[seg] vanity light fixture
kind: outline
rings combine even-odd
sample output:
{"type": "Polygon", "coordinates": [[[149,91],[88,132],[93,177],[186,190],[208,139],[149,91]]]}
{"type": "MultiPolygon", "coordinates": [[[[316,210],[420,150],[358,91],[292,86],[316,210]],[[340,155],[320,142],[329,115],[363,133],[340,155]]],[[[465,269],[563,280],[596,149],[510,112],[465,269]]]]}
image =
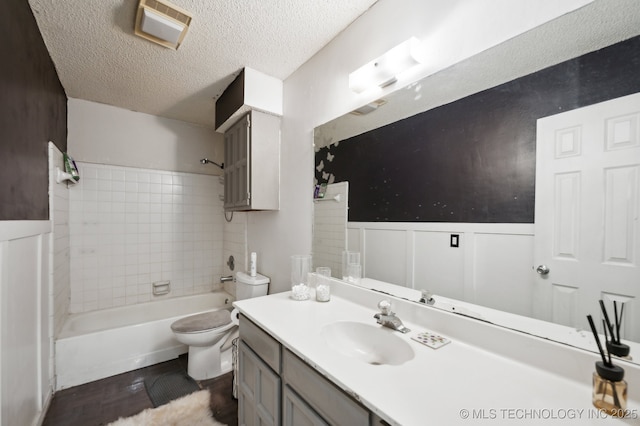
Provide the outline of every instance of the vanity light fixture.
{"type": "Polygon", "coordinates": [[[383,99],[378,99],[352,111],[349,113],[358,116],[365,115],[370,113],[376,110],[381,106],[385,104],[386,104],[387,101],[383,99]]]}
{"type": "Polygon", "coordinates": [[[355,71],[349,74],[349,86],[352,91],[359,93],[376,86],[385,87],[396,82],[398,75],[422,62],[418,59],[417,51],[420,44],[418,38],[412,37],[388,51],[381,56],[364,65],[355,71]]]}
{"type": "Polygon", "coordinates": [[[140,0],[136,17],[134,34],[168,48],[177,49],[181,44],[188,30],[192,17],[189,12],[163,0],[140,0]]]}

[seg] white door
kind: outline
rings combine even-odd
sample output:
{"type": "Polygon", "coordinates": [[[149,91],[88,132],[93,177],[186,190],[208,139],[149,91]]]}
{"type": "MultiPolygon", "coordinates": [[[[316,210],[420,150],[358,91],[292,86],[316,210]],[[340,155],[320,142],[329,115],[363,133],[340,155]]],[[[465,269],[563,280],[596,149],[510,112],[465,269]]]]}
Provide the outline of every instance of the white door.
{"type": "Polygon", "coordinates": [[[535,221],[535,259],[534,270],[543,264],[549,271],[546,275],[537,273],[533,311],[537,318],[588,330],[586,315],[591,313],[599,326],[600,313],[599,300],[603,299],[613,322],[613,301],[625,302],[622,337],[640,342],[640,233],[639,229],[640,187],[640,93],[540,119],[537,124],[537,147],[535,221]]]}

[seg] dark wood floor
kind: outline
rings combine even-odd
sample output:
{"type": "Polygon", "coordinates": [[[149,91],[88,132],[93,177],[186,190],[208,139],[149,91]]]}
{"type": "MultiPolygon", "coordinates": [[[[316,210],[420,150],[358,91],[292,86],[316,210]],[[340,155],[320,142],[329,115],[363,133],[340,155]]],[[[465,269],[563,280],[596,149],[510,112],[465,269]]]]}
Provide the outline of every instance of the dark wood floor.
{"type": "MultiPolygon", "coordinates": [[[[56,392],[46,413],[43,426],[80,426],[103,425],[116,420],[121,417],[128,417],[153,406],[146,392],[144,384],[145,378],[176,371],[186,371],[186,354],[176,359],[158,364],[56,392]]],[[[232,426],[237,426],[237,402],[232,395],[232,386],[233,376],[231,372],[217,378],[198,382],[203,389],[208,388],[211,394],[211,410],[217,421],[232,426]]]]}

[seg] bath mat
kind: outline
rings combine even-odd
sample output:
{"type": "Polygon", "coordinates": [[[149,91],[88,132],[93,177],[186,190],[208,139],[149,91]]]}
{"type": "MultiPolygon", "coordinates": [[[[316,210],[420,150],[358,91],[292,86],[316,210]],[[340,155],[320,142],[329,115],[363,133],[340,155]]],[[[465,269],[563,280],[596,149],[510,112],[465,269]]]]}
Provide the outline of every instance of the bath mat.
{"type": "Polygon", "coordinates": [[[108,426],[165,426],[169,425],[176,426],[226,426],[212,418],[210,407],[210,395],[209,390],[202,390],[188,395],[156,408],[149,408],[131,417],[118,419],[117,421],[108,424],[108,426]]]}
{"type": "Polygon", "coordinates": [[[154,407],[158,407],[186,395],[194,392],[200,390],[198,383],[184,372],[172,372],[145,379],[145,388],[150,399],[154,407]]]}

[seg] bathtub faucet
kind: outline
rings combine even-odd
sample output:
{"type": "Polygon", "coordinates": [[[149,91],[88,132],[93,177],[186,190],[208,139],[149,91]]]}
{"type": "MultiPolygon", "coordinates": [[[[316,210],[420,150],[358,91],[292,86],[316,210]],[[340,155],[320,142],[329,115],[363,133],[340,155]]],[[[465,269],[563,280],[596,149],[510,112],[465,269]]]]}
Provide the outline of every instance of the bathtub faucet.
{"type": "Polygon", "coordinates": [[[230,276],[221,276],[220,278],[220,282],[223,283],[233,281],[233,277],[232,275],[230,276]]]}

